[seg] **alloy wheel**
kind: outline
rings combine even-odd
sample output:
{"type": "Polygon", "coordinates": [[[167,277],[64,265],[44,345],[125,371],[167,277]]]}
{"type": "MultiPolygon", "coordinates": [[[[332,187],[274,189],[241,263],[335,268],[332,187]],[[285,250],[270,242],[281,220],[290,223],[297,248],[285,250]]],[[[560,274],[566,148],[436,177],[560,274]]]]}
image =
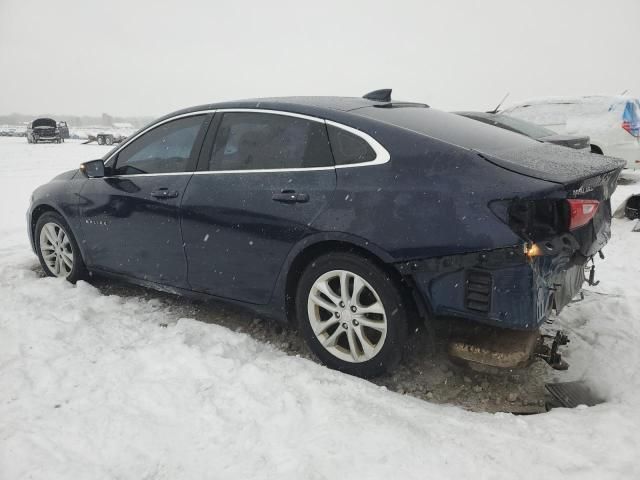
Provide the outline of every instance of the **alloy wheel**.
{"type": "Polygon", "coordinates": [[[387,318],[385,308],[378,294],[364,278],[352,272],[344,270],[332,270],[321,275],[314,283],[309,293],[307,307],[310,326],[321,345],[330,353],[341,360],[353,363],[365,362],[376,356],[383,347],[387,332],[387,318]]]}
{"type": "Polygon", "coordinates": [[[68,234],[61,226],[53,222],[45,223],[40,231],[40,248],[42,257],[47,267],[54,276],[65,278],[69,276],[73,269],[73,248],[68,234]]]}

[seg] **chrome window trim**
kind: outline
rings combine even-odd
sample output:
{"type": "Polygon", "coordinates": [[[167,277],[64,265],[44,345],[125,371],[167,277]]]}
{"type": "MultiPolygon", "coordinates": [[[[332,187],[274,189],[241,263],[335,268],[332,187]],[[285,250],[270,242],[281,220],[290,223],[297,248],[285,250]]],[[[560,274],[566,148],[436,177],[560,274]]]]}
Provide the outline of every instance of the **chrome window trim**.
{"type": "Polygon", "coordinates": [[[312,116],[285,111],[253,108],[224,108],[203,110],[177,115],[154,124],[129,139],[110,155],[104,163],[106,164],[116,157],[120,151],[138,138],[151,130],[171,121],[191,116],[204,115],[214,113],[261,113],[288,116],[326,124],[344,130],[365,140],[374,151],[376,155],[374,160],[352,164],[302,168],[261,169],[239,170],[199,171],[118,175],[110,176],[114,178],[141,177],[176,175],[232,174],[243,173],[268,173],[287,172],[320,171],[378,165],[386,164],[390,159],[390,154],[380,143],[368,134],[357,129],[340,123],[312,116]]]}
{"type": "MultiPolygon", "coordinates": [[[[174,116],[156,123],[150,126],[129,139],[115,150],[108,158],[104,161],[105,165],[121,152],[125,148],[131,143],[143,135],[152,130],[166,123],[182,118],[190,117],[191,116],[204,115],[217,112],[215,110],[203,110],[195,112],[191,112],[174,116]]],[[[136,175],[126,175],[129,176],[152,175],[157,175],[155,174],[138,174],[136,175]]],[[[191,172],[171,172],[174,173],[193,173],[191,172]]]]}
{"type": "Polygon", "coordinates": [[[291,112],[276,110],[267,109],[245,108],[225,108],[216,110],[216,112],[223,113],[262,113],[294,117],[316,122],[319,123],[324,123],[327,121],[322,118],[291,112]]]}
{"type": "Polygon", "coordinates": [[[386,164],[390,159],[390,154],[379,142],[369,135],[357,129],[329,120],[325,120],[326,124],[339,128],[355,135],[365,140],[375,152],[376,156],[374,160],[370,161],[343,165],[335,165],[336,170],[337,169],[386,164]]]}

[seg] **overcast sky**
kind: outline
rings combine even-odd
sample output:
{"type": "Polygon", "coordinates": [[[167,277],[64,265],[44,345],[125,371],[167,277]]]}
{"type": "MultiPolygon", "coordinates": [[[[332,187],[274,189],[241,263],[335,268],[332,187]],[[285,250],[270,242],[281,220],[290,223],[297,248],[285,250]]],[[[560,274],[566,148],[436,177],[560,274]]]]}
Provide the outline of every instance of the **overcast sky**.
{"type": "Polygon", "coordinates": [[[623,0],[449,1],[350,1],[346,0],[282,1],[174,1],[0,0],[0,112],[88,114],[137,115],[155,116],[190,105],[242,98],[279,95],[334,95],[357,96],[378,88],[394,88],[394,98],[425,102],[442,109],[485,109],[493,107],[507,91],[511,101],[546,95],[617,94],[628,88],[630,94],[640,96],[640,0],[623,0]]]}

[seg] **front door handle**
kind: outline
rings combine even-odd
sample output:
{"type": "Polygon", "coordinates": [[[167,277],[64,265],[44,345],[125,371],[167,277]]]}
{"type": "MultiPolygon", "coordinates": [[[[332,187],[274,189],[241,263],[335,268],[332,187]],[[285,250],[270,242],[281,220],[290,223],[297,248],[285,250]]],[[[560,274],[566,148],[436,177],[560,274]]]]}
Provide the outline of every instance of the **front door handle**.
{"type": "Polygon", "coordinates": [[[167,188],[162,187],[152,191],[151,194],[152,197],[162,199],[175,198],[179,196],[179,192],[174,190],[170,190],[167,188]]]}
{"type": "Polygon", "coordinates": [[[305,193],[298,193],[294,190],[285,189],[278,193],[274,193],[272,196],[272,200],[279,202],[286,203],[305,203],[309,201],[309,195],[305,193]]]}

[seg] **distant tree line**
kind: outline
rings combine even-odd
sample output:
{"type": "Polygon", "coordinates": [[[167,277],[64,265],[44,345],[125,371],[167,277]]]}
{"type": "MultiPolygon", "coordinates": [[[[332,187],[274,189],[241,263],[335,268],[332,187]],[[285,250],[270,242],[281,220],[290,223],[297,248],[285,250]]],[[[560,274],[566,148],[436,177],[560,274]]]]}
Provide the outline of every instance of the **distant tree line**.
{"type": "Polygon", "coordinates": [[[0,115],[0,124],[19,125],[29,122],[39,117],[49,117],[59,121],[66,121],[70,126],[79,127],[100,125],[101,126],[110,126],[115,123],[130,123],[137,128],[144,126],[151,121],[154,117],[124,117],[114,116],[104,113],[100,116],[89,116],[67,115],[51,114],[31,115],[19,113],[13,113],[8,115],[0,115]]]}

